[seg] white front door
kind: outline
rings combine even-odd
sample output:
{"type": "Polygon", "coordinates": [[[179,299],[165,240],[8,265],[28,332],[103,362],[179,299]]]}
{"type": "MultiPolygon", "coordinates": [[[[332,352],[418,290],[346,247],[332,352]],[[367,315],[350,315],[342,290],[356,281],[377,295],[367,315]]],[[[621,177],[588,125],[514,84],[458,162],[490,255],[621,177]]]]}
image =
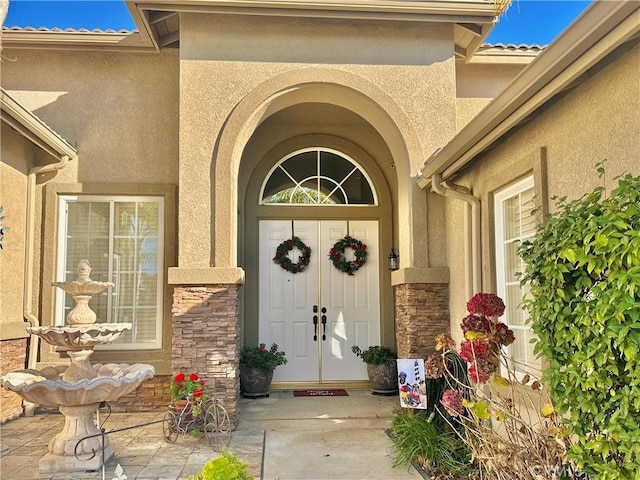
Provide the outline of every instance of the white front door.
{"type": "MultiPolygon", "coordinates": [[[[259,341],[268,345],[275,342],[287,355],[288,363],[276,369],[273,381],[325,382],[367,379],[365,364],[350,351],[354,343],[362,348],[380,343],[378,222],[367,220],[295,220],[269,220],[260,222],[259,281],[259,341]],[[329,258],[330,248],[347,234],[367,244],[367,261],[352,277],[335,269],[329,258]],[[292,274],[273,263],[276,247],[294,235],[312,249],[310,264],[303,272],[292,274]]],[[[298,253],[295,249],[289,255],[293,263],[297,261],[298,253]]],[[[345,255],[352,255],[351,249],[346,249],[345,255]]]]}

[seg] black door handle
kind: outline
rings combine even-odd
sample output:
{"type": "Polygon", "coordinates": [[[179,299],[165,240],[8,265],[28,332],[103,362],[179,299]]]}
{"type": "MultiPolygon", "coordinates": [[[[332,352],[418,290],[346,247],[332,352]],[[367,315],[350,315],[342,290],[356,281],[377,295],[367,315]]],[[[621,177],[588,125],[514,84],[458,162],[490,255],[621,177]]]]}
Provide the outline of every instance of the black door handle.
{"type": "MultiPolygon", "coordinates": [[[[313,316],[314,332],[314,341],[317,341],[318,320],[318,316],[316,315],[313,316]]],[[[313,313],[317,313],[318,311],[318,307],[317,305],[313,305],[313,313]]]]}
{"type": "Polygon", "coordinates": [[[325,314],[326,312],[326,308],[324,307],[322,307],[322,316],[321,318],[323,329],[322,341],[326,341],[326,325],[327,319],[325,314]]]}
{"type": "Polygon", "coordinates": [[[316,315],[313,316],[314,332],[314,341],[317,341],[318,320],[318,316],[316,315]]]}

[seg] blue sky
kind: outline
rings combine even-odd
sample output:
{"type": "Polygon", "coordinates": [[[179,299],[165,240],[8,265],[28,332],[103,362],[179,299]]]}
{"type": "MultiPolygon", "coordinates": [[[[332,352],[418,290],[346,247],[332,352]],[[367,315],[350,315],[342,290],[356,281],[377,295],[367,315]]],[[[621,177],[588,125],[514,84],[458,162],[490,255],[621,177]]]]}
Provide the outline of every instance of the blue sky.
{"type": "MultiPolygon", "coordinates": [[[[93,0],[71,1],[35,0],[10,0],[8,15],[4,26],[63,28],[111,29],[118,30],[122,29],[133,30],[135,26],[123,1],[117,0],[93,0]]],[[[506,43],[547,45],[575,19],[591,2],[580,0],[554,0],[550,1],[532,0],[513,0],[513,4],[499,22],[487,39],[488,43],[506,43]]]]}

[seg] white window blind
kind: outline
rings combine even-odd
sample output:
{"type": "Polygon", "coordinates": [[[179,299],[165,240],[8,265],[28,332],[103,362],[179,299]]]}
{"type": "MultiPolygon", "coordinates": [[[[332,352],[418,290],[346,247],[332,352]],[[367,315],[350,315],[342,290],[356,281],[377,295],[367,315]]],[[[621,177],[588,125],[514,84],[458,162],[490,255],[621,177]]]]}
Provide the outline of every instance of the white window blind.
{"type": "MultiPolygon", "coordinates": [[[[76,268],[78,261],[84,258],[88,259],[92,267],[91,278],[97,281],[113,282],[115,286],[95,295],[90,302],[90,307],[97,314],[97,323],[132,323],[132,329],[124,332],[115,343],[101,348],[144,348],[159,348],[161,344],[162,313],[164,205],[162,197],[123,197],[61,196],[60,201],[59,248],[57,277],[58,281],[71,281],[77,278],[76,268]]],[[[56,324],[65,324],[67,312],[75,306],[75,300],[60,288],[56,295],[56,324]]]]}
{"type": "Polygon", "coordinates": [[[527,313],[522,307],[522,301],[528,292],[526,285],[522,287],[516,273],[524,271],[525,265],[516,252],[523,241],[534,236],[536,226],[535,217],[531,214],[534,207],[534,186],[533,177],[528,177],[496,193],[495,197],[495,221],[497,293],[505,302],[505,314],[503,320],[514,332],[516,339],[514,343],[507,348],[507,353],[514,363],[516,371],[533,373],[538,375],[542,372],[540,360],[535,358],[531,341],[535,336],[527,322],[527,313]]]}

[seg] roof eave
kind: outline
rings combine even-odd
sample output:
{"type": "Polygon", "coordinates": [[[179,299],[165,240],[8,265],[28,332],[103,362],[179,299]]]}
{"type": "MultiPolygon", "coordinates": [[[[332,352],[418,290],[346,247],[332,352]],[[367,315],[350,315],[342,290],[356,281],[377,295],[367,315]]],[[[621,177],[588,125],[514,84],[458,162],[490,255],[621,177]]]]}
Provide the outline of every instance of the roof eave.
{"type": "Polygon", "coordinates": [[[58,30],[34,29],[19,29],[3,28],[2,35],[2,44],[4,48],[33,49],[73,49],[109,51],[110,50],[140,52],[155,50],[153,44],[142,36],[137,31],[123,32],[66,31],[58,30]]]}
{"type": "Polygon", "coordinates": [[[4,89],[0,89],[0,99],[1,119],[10,126],[33,143],[57,159],[61,159],[66,156],[74,159],[77,155],[77,150],[68,142],[55,132],[46,124],[7,93],[4,89]]]}
{"type": "Polygon", "coordinates": [[[556,94],[560,92],[591,67],[640,30],[640,3],[630,0],[621,2],[595,2],[535,60],[527,67],[447,144],[430,157],[419,172],[417,182],[421,188],[428,188],[432,175],[441,174],[443,179],[450,177],[507,132],[521,122],[556,94]]]}

